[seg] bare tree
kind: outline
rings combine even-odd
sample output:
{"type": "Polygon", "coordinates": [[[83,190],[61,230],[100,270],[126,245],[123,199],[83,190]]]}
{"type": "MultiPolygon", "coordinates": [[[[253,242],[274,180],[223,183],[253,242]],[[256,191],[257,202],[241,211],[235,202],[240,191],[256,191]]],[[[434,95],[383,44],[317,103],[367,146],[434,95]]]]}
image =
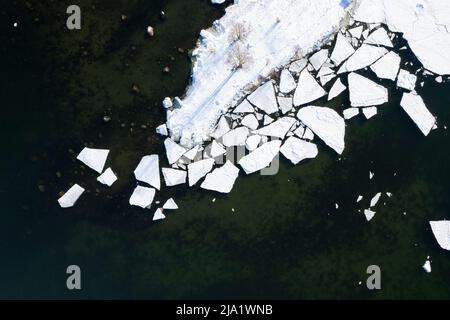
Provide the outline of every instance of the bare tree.
{"type": "Polygon", "coordinates": [[[232,44],[246,39],[250,31],[250,29],[248,25],[242,22],[236,22],[231,28],[229,36],[229,39],[231,43],[232,44]]]}
{"type": "Polygon", "coordinates": [[[238,43],[232,49],[228,58],[228,62],[232,67],[234,72],[235,71],[247,67],[251,64],[253,63],[253,59],[249,51],[248,47],[239,43],[238,43]]]}

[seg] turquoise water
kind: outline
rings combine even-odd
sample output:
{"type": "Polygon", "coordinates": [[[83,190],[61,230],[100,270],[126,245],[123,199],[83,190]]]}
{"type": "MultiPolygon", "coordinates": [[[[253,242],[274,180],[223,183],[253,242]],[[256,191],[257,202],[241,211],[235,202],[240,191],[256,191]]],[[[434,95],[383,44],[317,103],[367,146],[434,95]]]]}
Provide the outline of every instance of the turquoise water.
{"type": "MultiPolygon", "coordinates": [[[[180,209],[161,223],[151,223],[151,213],[128,206],[128,198],[135,185],[132,172],[142,155],[163,152],[161,141],[153,129],[165,120],[159,102],[166,96],[182,95],[189,79],[190,65],[187,51],[194,47],[200,29],[208,26],[223,14],[222,7],[209,6],[206,0],[136,1],[87,1],[81,1],[84,25],[82,32],[72,33],[64,30],[66,3],[8,4],[2,11],[2,60],[4,64],[0,85],[2,98],[1,143],[4,152],[1,158],[0,198],[3,204],[0,227],[0,251],[3,257],[0,269],[0,298],[300,298],[389,298],[449,298],[450,255],[437,246],[427,221],[449,217],[450,168],[449,135],[443,128],[449,122],[450,86],[429,80],[419,91],[429,108],[438,118],[440,128],[425,138],[399,106],[402,93],[385,80],[381,83],[390,88],[390,103],[379,108],[379,115],[369,121],[359,118],[350,120],[347,130],[346,150],[341,159],[321,142],[319,158],[294,167],[283,159],[277,176],[241,175],[230,195],[218,195],[196,188],[188,189],[181,187],[161,192],[160,201],[174,195],[180,209]],[[107,165],[117,171],[120,180],[110,189],[95,183],[96,174],[75,160],[76,155],[85,144],[112,149],[107,165]],[[61,210],[57,204],[58,193],[76,181],[88,189],[73,209],[61,210]],[[378,264],[382,271],[382,291],[371,292],[357,282],[365,282],[367,265],[378,264]],[[394,193],[392,199],[383,198],[374,220],[368,223],[360,210],[366,208],[372,196],[381,191],[394,193]],[[75,292],[66,290],[66,266],[76,264],[82,268],[82,290],[75,292]],[[432,260],[433,273],[427,274],[420,268],[429,254],[432,260]],[[147,24],[155,26],[156,37],[150,39],[144,34],[147,24]],[[161,10],[167,12],[165,21],[158,18],[161,10]],[[355,203],[359,193],[366,198],[359,204],[355,203]],[[11,28],[13,20],[19,20],[19,28],[11,28]],[[111,116],[111,122],[103,123],[103,115],[111,116]],[[139,87],[139,93],[132,93],[133,83],[139,87]],[[171,72],[163,75],[164,66],[170,66],[171,72]],[[369,171],[375,172],[374,180],[369,181],[369,171]],[[127,15],[126,21],[121,21],[121,14],[127,15]]],[[[348,96],[344,95],[329,105],[337,110],[348,104],[348,96]]],[[[405,60],[414,59],[409,51],[401,51],[405,60]]]]}

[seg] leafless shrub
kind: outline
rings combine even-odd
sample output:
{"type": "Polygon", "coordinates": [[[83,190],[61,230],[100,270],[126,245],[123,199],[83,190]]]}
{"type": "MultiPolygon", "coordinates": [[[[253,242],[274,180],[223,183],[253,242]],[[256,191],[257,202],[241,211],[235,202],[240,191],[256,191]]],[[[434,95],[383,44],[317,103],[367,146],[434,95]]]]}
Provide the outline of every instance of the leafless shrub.
{"type": "Polygon", "coordinates": [[[249,51],[248,47],[241,44],[237,44],[232,49],[228,58],[228,62],[232,67],[234,71],[247,67],[253,63],[253,59],[249,51]]]}
{"type": "Polygon", "coordinates": [[[232,44],[236,42],[241,41],[246,39],[250,31],[250,29],[248,25],[242,22],[236,22],[231,28],[229,36],[229,39],[232,44]]]}

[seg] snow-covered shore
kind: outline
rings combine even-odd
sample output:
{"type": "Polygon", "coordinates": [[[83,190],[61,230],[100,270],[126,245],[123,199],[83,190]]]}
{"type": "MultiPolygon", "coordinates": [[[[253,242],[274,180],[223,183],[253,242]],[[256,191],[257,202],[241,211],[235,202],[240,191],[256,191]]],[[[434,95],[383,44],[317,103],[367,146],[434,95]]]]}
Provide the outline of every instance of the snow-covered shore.
{"type": "Polygon", "coordinates": [[[208,139],[220,115],[236,103],[239,99],[257,86],[277,69],[286,65],[295,57],[303,57],[319,47],[336,34],[349,9],[343,7],[352,1],[328,0],[239,0],[227,8],[226,13],[221,19],[215,22],[212,28],[202,31],[199,45],[193,53],[194,63],[192,73],[192,82],[183,99],[175,102],[176,109],[167,111],[167,126],[173,139],[186,147],[191,147],[208,139]]]}

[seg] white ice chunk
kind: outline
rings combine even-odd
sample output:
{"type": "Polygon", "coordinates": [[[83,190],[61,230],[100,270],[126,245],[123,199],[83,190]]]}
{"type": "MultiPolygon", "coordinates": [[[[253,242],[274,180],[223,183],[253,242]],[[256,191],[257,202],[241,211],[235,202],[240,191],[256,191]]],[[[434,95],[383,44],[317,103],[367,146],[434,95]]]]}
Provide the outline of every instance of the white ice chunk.
{"type": "Polygon", "coordinates": [[[219,121],[214,131],[211,135],[212,138],[218,139],[231,130],[229,123],[225,116],[222,116],[219,121]]]}
{"type": "Polygon", "coordinates": [[[274,122],[274,119],[271,117],[267,115],[264,115],[264,118],[263,125],[266,126],[274,122]]]}
{"type": "Polygon", "coordinates": [[[163,209],[170,210],[174,210],[178,209],[178,207],[176,203],[173,198],[171,198],[167,200],[163,206],[163,209]]]}
{"type": "Polygon", "coordinates": [[[320,82],[322,86],[324,86],[336,77],[336,74],[332,74],[328,75],[320,77],[320,82]]]}
{"type": "Polygon", "coordinates": [[[166,124],[163,124],[159,126],[156,129],[156,133],[162,136],[167,136],[168,134],[168,130],[166,124]]]}
{"type": "Polygon", "coordinates": [[[306,67],[308,62],[307,59],[304,58],[304,59],[297,60],[291,63],[291,64],[289,67],[289,71],[290,71],[297,74],[301,72],[306,67]]]}
{"type": "Polygon", "coordinates": [[[241,123],[244,127],[245,126],[250,129],[255,130],[259,127],[259,122],[255,116],[254,114],[249,114],[243,118],[241,123]]]}
{"type": "Polygon", "coordinates": [[[253,107],[248,101],[249,100],[244,99],[234,110],[233,113],[252,113],[254,112],[254,108],[253,107]]]}
{"type": "Polygon", "coordinates": [[[289,93],[295,89],[296,87],[296,83],[294,78],[291,73],[287,69],[283,69],[281,73],[280,80],[280,92],[285,94],[289,93]]]}
{"type": "Polygon", "coordinates": [[[363,196],[359,195],[356,202],[358,203],[363,200],[363,196]]]}
{"type": "Polygon", "coordinates": [[[170,165],[178,161],[183,155],[187,150],[176,143],[170,138],[166,138],[168,139],[165,139],[164,143],[166,150],[167,157],[170,165]]]}
{"type": "Polygon", "coordinates": [[[343,153],[345,146],[345,120],[335,111],[329,108],[310,106],[300,109],[297,115],[298,119],[318,136],[329,146],[339,154],[343,153]]]}
{"type": "Polygon", "coordinates": [[[329,67],[330,66],[323,65],[322,67],[317,74],[316,78],[317,77],[321,77],[329,75],[334,74],[334,70],[329,67]]]}
{"type": "Polygon", "coordinates": [[[425,136],[427,136],[435,125],[436,121],[435,117],[433,116],[427,108],[422,98],[418,95],[410,93],[404,93],[400,104],[409,116],[416,124],[425,136]]]}
{"type": "Polygon", "coordinates": [[[107,168],[97,179],[99,182],[110,187],[117,179],[117,177],[114,173],[111,168],[107,168]]]}
{"type": "Polygon", "coordinates": [[[414,75],[403,69],[401,69],[398,75],[397,82],[397,86],[404,89],[411,91],[413,91],[415,88],[417,80],[417,76],[414,75]]]}
{"type": "Polygon", "coordinates": [[[288,132],[296,122],[296,119],[291,117],[283,117],[269,125],[260,129],[255,132],[256,133],[260,135],[269,136],[273,137],[284,138],[288,132]]]}
{"type": "Polygon", "coordinates": [[[200,149],[200,145],[196,145],[195,147],[185,153],[184,156],[185,157],[190,160],[194,160],[200,149]]]}
{"type": "Polygon", "coordinates": [[[422,267],[427,273],[431,273],[432,271],[431,265],[431,261],[427,259],[422,267]]]}
{"type": "Polygon", "coordinates": [[[210,153],[212,158],[215,158],[220,156],[226,153],[226,151],[224,147],[219,143],[215,140],[214,139],[211,146],[211,150],[210,153]]]}
{"type": "Polygon", "coordinates": [[[358,74],[354,73],[350,73],[348,76],[351,106],[356,107],[362,107],[380,105],[388,102],[388,90],[384,87],[358,74]]]}
{"type": "Polygon", "coordinates": [[[234,129],[225,134],[222,138],[223,144],[227,147],[237,146],[241,146],[245,145],[245,142],[249,133],[249,129],[245,127],[240,127],[235,129],[234,129]]]}
{"type": "Polygon", "coordinates": [[[141,186],[137,186],[134,190],[134,191],[129,200],[129,204],[134,206],[138,206],[142,208],[149,208],[153,202],[154,198],[156,192],[154,188],[143,187],[141,186]]]}
{"type": "Polygon", "coordinates": [[[446,250],[450,250],[450,221],[443,220],[441,221],[430,221],[430,225],[432,229],[432,231],[437,241],[441,248],[446,250]]]}
{"type": "Polygon", "coordinates": [[[300,138],[303,138],[305,131],[305,127],[303,126],[299,126],[294,132],[295,135],[300,138]]]}
{"type": "Polygon", "coordinates": [[[338,66],[348,58],[356,51],[353,47],[341,33],[338,33],[336,44],[333,51],[331,56],[331,60],[335,63],[336,66],[338,66]]]}
{"type": "Polygon", "coordinates": [[[368,209],[365,209],[364,212],[365,216],[367,221],[371,221],[375,215],[377,213],[373,211],[368,209]]]}
{"type": "Polygon", "coordinates": [[[353,37],[357,39],[360,39],[362,35],[363,30],[363,26],[359,26],[351,29],[349,29],[349,32],[352,36],[353,37]]]}
{"type": "Polygon", "coordinates": [[[201,185],[201,188],[209,190],[216,191],[222,193],[229,193],[232,189],[237,178],[239,174],[239,169],[229,161],[227,161],[224,166],[216,169],[212,172],[207,175],[204,181],[201,185]]]}
{"type": "Polygon", "coordinates": [[[252,151],[253,151],[258,148],[258,146],[261,141],[261,136],[257,135],[253,135],[249,137],[248,137],[246,141],[246,146],[247,150],[252,151]]]}
{"type": "Polygon", "coordinates": [[[307,140],[308,140],[312,141],[314,138],[314,134],[309,128],[305,128],[305,129],[302,139],[307,140]]]}
{"type": "Polygon", "coordinates": [[[366,107],[368,108],[362,108],[364,109],[362,111],[367,120],[375,116],[378,112],[377,107],[366,107]]]}
{"type": "Polygon", "coordinates": [[[186,171],[169,168],[162,168],[162,171],[164,178],[166,186],[171,187],[169,186],[174,186],[186,183],[187,174],[186,171]]]}
{"type": "Polygon", "coordinates": [[[315,70],[319,70],[326,61],[328,59],[329,51],[326,49],[322,49],[310,57],[309,61],[314,68],[315,70]]]}
{"type": "Polygon", "coordinates": [[[389,37],[386,30],[383,28],[379,28],[370,34],[368,38],[365,41],[365,43],[374,45],[378,45],[387,47],[392,48],[393,46],[392,42],[389,37]]]}
{"type": "Polygon", "coordinates": [[[379,78],[384,79],[388,79],[394,81],[396,78],[399,71],[401,60],[400,56],[396,52],[391,51],[383,57],[370,67],[376,74],[379,78]]]}
{"type": "Polygon", "coordinates": [[[377,47],[365,44],[363,44],[342,66],[337,73],[339,74],[347,72],[351,72],[366,68],[374,63],[389,52],[383,47],[377,47]]]}
{"type": "Polygon", "coordinates": [[[371,208],[375,206],[376,206],[379,201],[382,194],[381,192],[379,193],[378,193],[371,199],[370,206],[371,208]]]}
{"type": "Polygon", "coordinates": [[[330,90],[328,97],[328,101],[329,101],[338,96],[347,89],[346,87],[342,82],[340,78],[338,79],[337,79],[330,90]]]}
{"type": "Polygon", "coordinates": [[[293,109],[293,101],[292,97],[282,97],[278,96],[278,102],[283,115],[289,112],[293,109]]]}
{"type": "Polygon", "coordinates": [[[77,184],[75,184],[67,191],[66,191],[64,195],[58,199],[58,203],[62,208],[66,208],[73,207],[76,202],[83,193],[86,190],[77,184]]]}
{"type": "Polygon", "coordinates": [[[359,115],[360,111],[359,108],[348,108],[343,111],[344,119],[348,120],[358,115],[359,115]]]}
{"type": "Polygon", "coordinates": [[[214,159],[204,159],[206,160],[202,160],[189,164],[188,167],[188,172],[189,186],[193,186],[194,185],[202,178],[211,171],[215,162],[214,159]]]}
{"type": "Polygon", "coordinates": [[[318,149],[316,145],[312,143],[304,141],[300,139],[293,137],[289,137],[283,145],[280,150],[281,153],[295,165],[301,162],[302,160],[315,158],[318,154],[318,149]]]}
{"type": "Polygon", "coordinates": [[[269,166],[270,164],[279,152],[282,143],[279,139],[274,141],[271,141],[264,144],[248,155],[240,159],[239,164],[244,170],[248,174],[256,172],[269,166]]]}
{"type": "Polygon", "coordinates": [[[163,210],[161,208],[157,208],[155,212],[154,213],[153,217],[153,221],[156,221],[165,219],[167,217],[163,214],[163,210]]]}
{"type": "Polygon", "coordinates": [[[76,158],[86,165],[100,174],[103,172],[103,169],[107,159],[109,152],[109,150],[105,149],[94,149],[85,147],[79,154],[76,158]]]}
{"type": "Polygon", "coordinates": [[[327,94],[325,90],[321,87],[306,68],[300,75],[298,82],[297,88],[294,95],[294,105],[297,106],[303,105],[316,100],[322,97],[327,94]]]}
{"type": "Polygon", "coordinates": [[[270,114],[274,113],[278,111],[278,105],[276,99],[274,88],[272,81],[268,81],[257,89],[247,98],[250,102],[261,110],[263,110],[266,114],[270,114]]]}
{"type": "Polygon", "coordinates": [[[137,180],[147,183],[152,186],[159,190],[160,188],[160,184],[159,161],[159,155],[150,155],[148,156],[144,156],[137,167],[134,171],[134,174],[137,180]]]}

